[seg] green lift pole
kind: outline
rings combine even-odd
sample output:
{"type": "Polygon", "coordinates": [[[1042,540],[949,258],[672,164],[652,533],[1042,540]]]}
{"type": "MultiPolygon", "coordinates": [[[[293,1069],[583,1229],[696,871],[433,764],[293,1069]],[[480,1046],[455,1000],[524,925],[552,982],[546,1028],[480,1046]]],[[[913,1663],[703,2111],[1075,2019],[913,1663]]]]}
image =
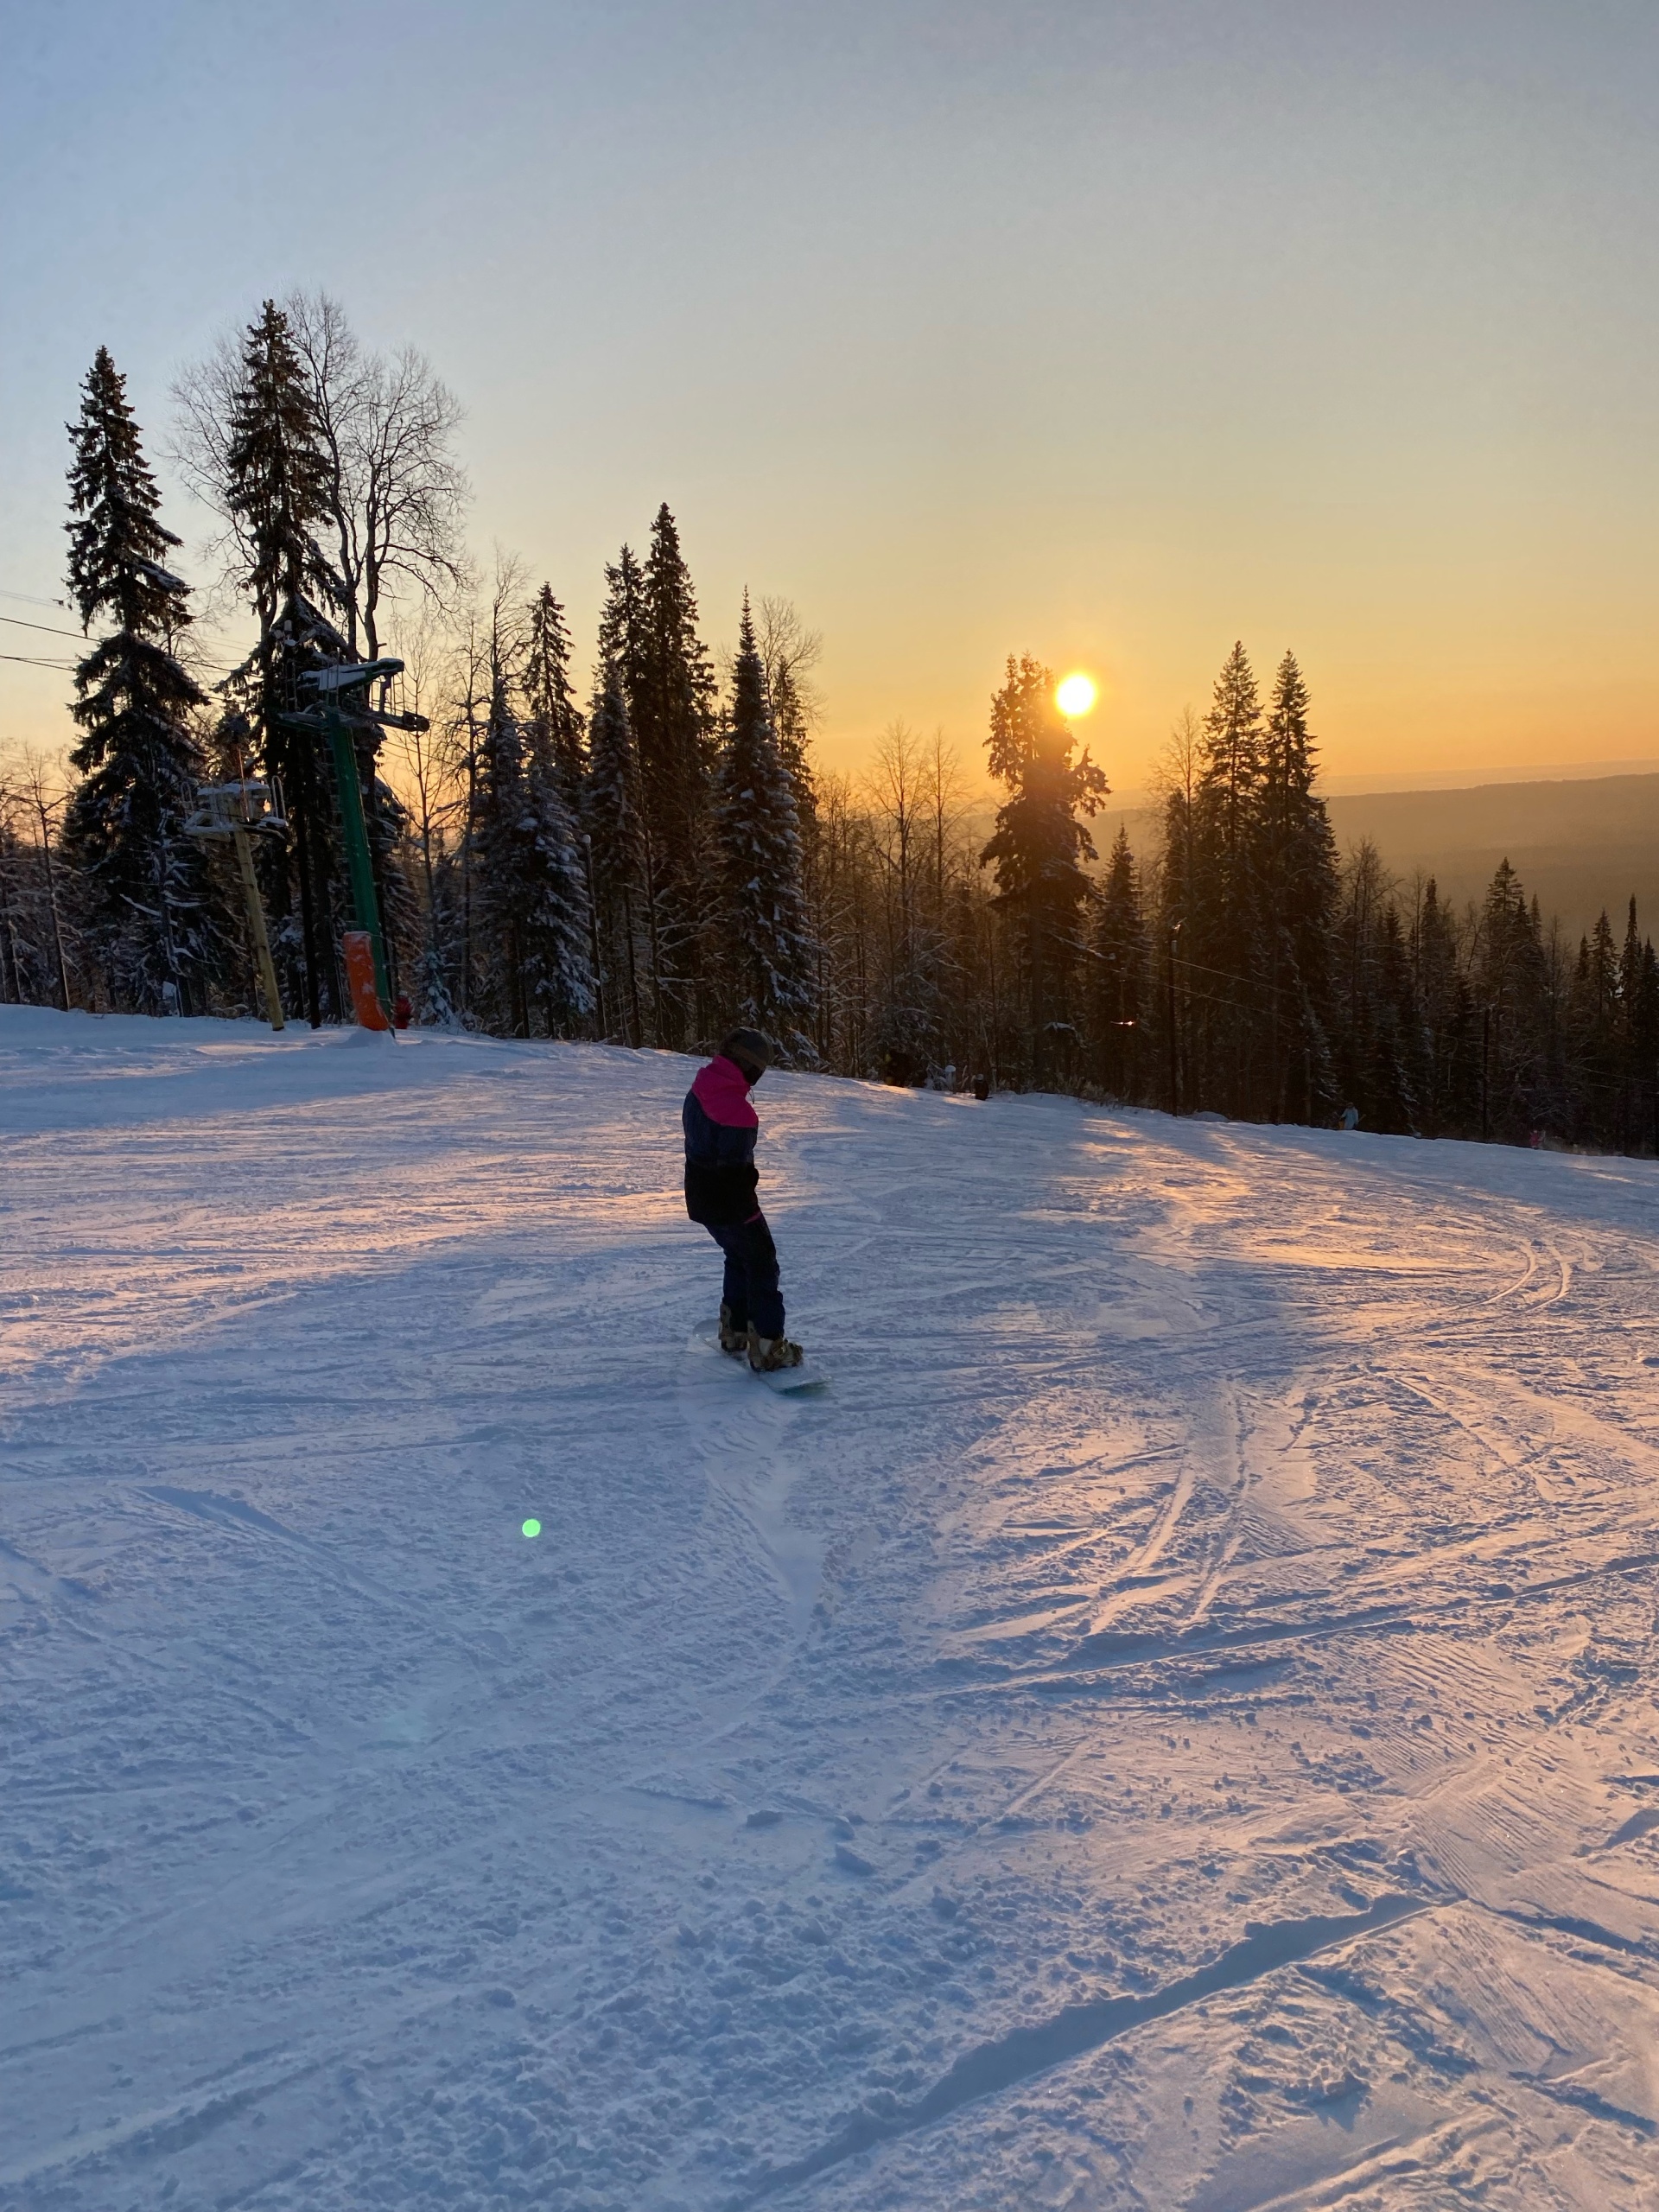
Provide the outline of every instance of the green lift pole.
{"type": "Polygon", "coordinates": [[[389,1022],[392,1004],[381,918],[362,799],[361,783],[352,726],[342,711],[341,702],[348,694],[362,693],[353,708],[353,719],[388,728],[424,731],[430,725],[416,713],[383,713],[368,705],[369,685],[403,672],[403,661],[384,656],[371,662],[345,664],[302,671],[300,682],[321,698],[315,709],[277,716],[285,726],[325,735],[333,762],[355,928],[369,937],[378,996],[389,1022]]]}
{"type": "Polygon", "coordinates": [[[325,719],[338,790],[340,818],[352,895],[355,927],[369,934],[373,958],[377,991],[389,1020],[392,1003],[378,901],[362,800],[360,777],[354,743],[348,726],[340,710],[338,690],[328,695],[325,719]]]}

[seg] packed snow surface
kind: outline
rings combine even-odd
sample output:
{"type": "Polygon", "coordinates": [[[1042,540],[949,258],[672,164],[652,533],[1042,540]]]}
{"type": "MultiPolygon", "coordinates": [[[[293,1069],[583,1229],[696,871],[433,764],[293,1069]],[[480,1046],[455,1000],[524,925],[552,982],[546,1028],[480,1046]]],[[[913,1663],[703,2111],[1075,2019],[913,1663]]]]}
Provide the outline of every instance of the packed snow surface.
{"type": "Polygon", "coordinates": [[[817,1397],[777,1397],[707,1345],[718,1255],[680,1209],[677,1109],[690,1063],[613,1049],[0,1013],[3,1766],[0,1786],[0,2207],[344,2212],[422,2207],[867,2212],[867,2209],[1659,2206],[1659,1737],[1653,1632],[1659,1581],[1659,1172],[1650,1164],[1118,1114],[1053,1098],[961,1099],[779,1074],[761,1088],[763,1176],[795,1329],[836,1375],[817,1397]]]}

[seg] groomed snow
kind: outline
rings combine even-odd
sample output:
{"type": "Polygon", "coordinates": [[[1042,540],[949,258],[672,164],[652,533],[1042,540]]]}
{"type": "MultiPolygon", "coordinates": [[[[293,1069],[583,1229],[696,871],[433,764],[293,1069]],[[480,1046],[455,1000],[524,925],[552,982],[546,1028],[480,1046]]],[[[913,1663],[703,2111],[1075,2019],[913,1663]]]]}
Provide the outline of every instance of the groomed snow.
{"type": "Polygon", "coordinates": [[[828,1395],[779,1398],[695,1340],[716,1302],[715,1255],[679,1207],[677,1106],[692,1065],[672,1056],[415,1034],[399,1040],[0,1010],[0,2205],[7,2212],[537,2207],[539,2212],[1329,2207],[1659,2207],[1659,1736],[1653,1637],[1659,1573],[1659,1170],[1648,1164],[1114,1114],[1056,1099],[963,1100],[783,1074],[762,1086],[763,1173],[795,1328],[836,1372],[828,1395]]]}

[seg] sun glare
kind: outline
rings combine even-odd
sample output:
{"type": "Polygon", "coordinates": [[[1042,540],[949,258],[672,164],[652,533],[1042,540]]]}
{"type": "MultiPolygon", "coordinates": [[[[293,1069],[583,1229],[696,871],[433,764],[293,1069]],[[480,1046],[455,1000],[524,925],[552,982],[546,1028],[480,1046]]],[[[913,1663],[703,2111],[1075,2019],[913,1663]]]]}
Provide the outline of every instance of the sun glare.
{"type": "Polygon", "coordinates": [[[1069,718],[1086,714],[1094,707],[1098,695],[1096,684],[1087,675],[1078,672],[1067,676],[1057,688],[1056,699],[1061,713],[1069,718]]]}

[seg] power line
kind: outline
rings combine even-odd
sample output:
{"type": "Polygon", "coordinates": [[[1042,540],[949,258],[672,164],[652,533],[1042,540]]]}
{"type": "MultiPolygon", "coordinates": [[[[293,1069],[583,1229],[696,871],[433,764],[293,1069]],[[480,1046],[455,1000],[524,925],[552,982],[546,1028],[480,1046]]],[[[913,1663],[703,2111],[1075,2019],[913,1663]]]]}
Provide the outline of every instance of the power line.
{"type": "MultiPolygon", "coordinates": [[[[70,632],[54,626],[29,622],[23,619],[0,615],[0,622],[29,628],[96,646],[99,642],[84,631],[70,632]]],[[[66,601],[0,589],[0,597],[39,607],[68,608],[69,603],[66,601]]],[[[231,674],[237,672],[236,666],[202,660],[194,664],[218,673],[231,674]]],[[[0,658],[18,659],[19,656],[0,655],[0,658]]]]}
{"type": "Polygon", "coordinates": [[[73,639],[79,642],[91,642],[86,632],[64,631],[54,626],[38,624],[20,618],[0,616],[0,623],[25,627],[48,634],[73,639]]]}
{"type": "Polygon", "coordinates": [[[0,660],[56,670],[61,672],[73,673],[76,664],[58,663],[30,657],[0,653],[0,660]]]}
{"type": "Polygon", "coordinates": [[[58,598],[47,598],[0,588],[0,597],[37,606],[67,608],[67,601],[58,598]]]}
{"type": "MultiPolygon", "coordinates": [[[[52,626],[29,622],[22,619],[0,615],[0,622],[68,639],[87,645],[90,651],[96,651],[102,642],[84,632],[63,631],[52,626]]],[[[232,665],[200,660],[183,663],[188,668],[192,665],[216,674],[232,674],[238,671],[232,665]]],[[[29,664],[44,666],[66,666],[72,670],[76,664],[60,664],[41,660],[29,664]]],[[[26,657],[0,654],[0,659],[21,661],[26,657]]]]}

